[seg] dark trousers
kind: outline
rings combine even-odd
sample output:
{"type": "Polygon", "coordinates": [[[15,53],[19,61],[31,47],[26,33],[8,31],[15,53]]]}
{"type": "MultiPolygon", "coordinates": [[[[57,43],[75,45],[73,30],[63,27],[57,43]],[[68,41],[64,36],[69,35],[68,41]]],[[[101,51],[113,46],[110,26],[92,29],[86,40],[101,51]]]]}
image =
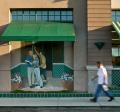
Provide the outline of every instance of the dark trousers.
{"type": "Polygon", "coordinates": [[[97,101],[97,100],[99,96],[102,91],[106,94],[105,95],[111,98],[113,97],[111,93],[109,91],[105,91],[103,88],[102,84],[98,84],[96,89],[95,96],[96,97],[94,97],[96,101],[97,101]]]}
{"type": "Polygon", "coordinates": [[[47,80],[47,73],[46,69],[40,68],[41,74],[42,76],[43,74],[44,79],[47,80]]]}

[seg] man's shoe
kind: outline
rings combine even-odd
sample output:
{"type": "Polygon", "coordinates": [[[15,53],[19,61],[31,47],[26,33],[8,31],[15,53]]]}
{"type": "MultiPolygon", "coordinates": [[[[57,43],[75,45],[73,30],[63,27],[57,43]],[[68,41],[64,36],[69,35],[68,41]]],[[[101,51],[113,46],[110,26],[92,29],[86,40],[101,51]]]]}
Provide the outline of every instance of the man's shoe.
{"type": "Polygon", "coordinates": [[[40,88],[43,88],[43,86],[40,86],[40,88]]]}
{"type": "Polygon", "coordinates": [[[34,88],[36,86],[32,85],[31,84],[30,88],[34,88]]]}
{"type": "Polygon", "coordinates": [[[110,101],[114,100],[114,97],[112,97],[107,101],[112,102],[110,101]]]}
{"type": "Polygon", "coordinates": [[[89,100],[92,102],[97,102],[95,98],[89,100]]]}

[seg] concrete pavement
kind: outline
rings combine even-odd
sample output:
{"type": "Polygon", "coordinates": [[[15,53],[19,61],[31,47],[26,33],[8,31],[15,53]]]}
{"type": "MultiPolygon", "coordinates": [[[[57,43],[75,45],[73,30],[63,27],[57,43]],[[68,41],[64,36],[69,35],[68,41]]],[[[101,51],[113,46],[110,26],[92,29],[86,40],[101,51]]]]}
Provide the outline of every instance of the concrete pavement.
{"type": "Polygon", "coordinates": [[[11,107],[15,106],[19,107],[23,106],[21,107],[45,107],[43,106],[52,107],[72,107],[70,106],[75,107],[120,107],[120,97],[116,97],[114,101],[110,102],[106,101],[109,99],[105,97],[100,97],[98,102],[97,103],[93,103],[89,101],[90,97],[89,98],[85,97],[76,97],[66,98],[62,97],[64,98],[0,98],[0,106],[2,107],[7,106],[11,106],[11,107]]]}

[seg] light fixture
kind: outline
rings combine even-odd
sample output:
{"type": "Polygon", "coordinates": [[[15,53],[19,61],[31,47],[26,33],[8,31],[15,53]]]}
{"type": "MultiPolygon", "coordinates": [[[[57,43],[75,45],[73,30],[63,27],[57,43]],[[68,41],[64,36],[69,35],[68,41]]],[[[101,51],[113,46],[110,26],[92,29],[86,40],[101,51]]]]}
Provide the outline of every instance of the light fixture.
{"type": "Polygon", "coordinates": [[[100,50],[102,49],[105,44],[104,42],[96,42],[94,43],[96,47],[100,50]]]}

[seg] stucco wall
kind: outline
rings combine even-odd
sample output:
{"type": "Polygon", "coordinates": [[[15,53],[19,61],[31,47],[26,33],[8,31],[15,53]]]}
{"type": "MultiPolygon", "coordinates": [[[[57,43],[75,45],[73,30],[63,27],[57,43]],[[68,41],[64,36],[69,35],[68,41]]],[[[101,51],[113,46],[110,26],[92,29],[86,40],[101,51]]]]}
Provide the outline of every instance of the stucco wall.
{"type": "Polygon", "coordinates": [[[3,44],[5,45],[0,45],[0,91],[10,91],[11,87],[10,76],[10,64],[11,64],[10,60],[9,45],[7,44],[3,44]]]}

